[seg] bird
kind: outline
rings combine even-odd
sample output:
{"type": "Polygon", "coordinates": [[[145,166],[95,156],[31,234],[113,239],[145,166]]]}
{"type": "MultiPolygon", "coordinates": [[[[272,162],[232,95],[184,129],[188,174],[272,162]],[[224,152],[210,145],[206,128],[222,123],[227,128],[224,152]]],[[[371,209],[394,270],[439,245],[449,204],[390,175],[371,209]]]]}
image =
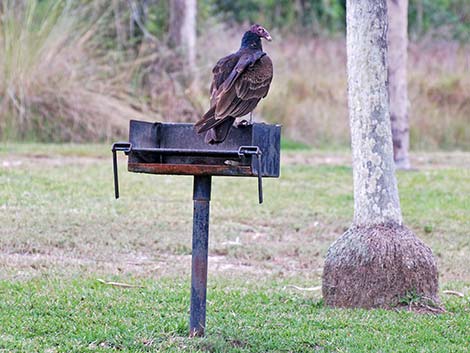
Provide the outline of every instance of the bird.
{"type": "MultiPolygon", "coordinates": [[[[210,108],[194,126],[196,132],[200,134],[206,132],[205,142],[209,144],[219,144],[225,140],[236,118],[251,114],[261,99],[267,96],[273,76],[273,65],[271,59],[263,50],[261,41],[262,37],[268,41],[272,41],[272,37],[264,27],[258,24],[254,24],[244,34],[241,41],[241,45],[238,51],[220,59],[212,70],[213,78],[210,88],[210,108]]],[[[241,125],[249,124],[245,121],[241,125]]]]}

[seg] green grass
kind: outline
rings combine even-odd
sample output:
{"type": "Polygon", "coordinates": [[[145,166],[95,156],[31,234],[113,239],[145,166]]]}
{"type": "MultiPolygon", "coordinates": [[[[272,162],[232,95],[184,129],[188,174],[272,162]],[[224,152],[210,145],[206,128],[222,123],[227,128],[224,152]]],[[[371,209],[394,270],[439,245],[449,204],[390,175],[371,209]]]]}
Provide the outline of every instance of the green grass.
{"type": "Polygon", "coordinates": [[[464,352],[469,350],[468,316],[470,312],[469,301],[448,300],[447,305],[450,309],[448,313],[441,315],[418,315],[403,311],[391,312],[380,310],[335,310],[324,308],[321,302],[304,295],[283,290],[281,284],[276,282],[262,285],[237,281],[212,280],[209,289],[208,327],[206,339],[187,339],[188,327],[189,287],[187,281],[150,280],[138,282],[146,288],[124,290],[105,286],[95,281],[79,279],[60,281],[30,281],[26,283],[4,282],[0,284],[0,325],[2,329],[0,336],[0,349],[24,351],[91,352],[119,350],[129,352],[145,351],[276,352],[307,352],[312,351],[335,352],[464,352]]]}
{"type": "Polygon", "coordinates": [[[312,148],[312,147],[307,145],[307,144],[297,141],[291,140],[287,138],[283,138],[281,141],[281,148],[284,150],[308,150],[312,148]]]}
{"type": "Polygon", "coordinates": [[[71,157],[99,157],[106,158],[111,150],[111,146],[102,144],[72,144],[50,143],[46,144],[42,143],[16,143],[0,142],[0,156],[6,157],[10,155],[26,156],[31,157],[46,157],[50,156],[71,157]]]}
{"type": "Polygon", "coordinates": [[[188,177],[156,176],[127,173],[120,155],[121,199],[114,201],[110,147],[102,145],[64,145],[13,144],[0,146],[0,350],[21,352],[124,351],[181,351],[382,352],[470,352],[470,270],[468,266],[469,242],[470,174],[468,154],[443,155],[434,153],[414,155],[419,171],[397,173],[404,221],[433,249],[439,264],[441,288],[462,291],[464,299],[440,293],[447,313],[437,316],[378,310],[334,310],[323,307],[319,291],[304,292],[293,289],[289,285],[308,287],[320,285],[323,260],[328,246],[350,225],[353,213],[352,174],[346,151],[299,150],[285,146],[281,179],[265,180],[265,204],[257,205],[256,179],[252,178],[214,178],[211,210],[207,338],[193,340],[187,339],[192,215],[192,179],[188,177]],[[98,278],[138,284],[145,287],[125,290],[100,284],[98,278]]]}

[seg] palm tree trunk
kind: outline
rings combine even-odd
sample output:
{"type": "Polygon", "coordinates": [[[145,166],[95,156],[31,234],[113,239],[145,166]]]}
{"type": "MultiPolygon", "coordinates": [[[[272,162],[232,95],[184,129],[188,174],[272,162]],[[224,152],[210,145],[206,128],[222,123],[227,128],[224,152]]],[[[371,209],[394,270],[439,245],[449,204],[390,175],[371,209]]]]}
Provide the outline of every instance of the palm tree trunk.
{"type": "Polygon", "coordinates": [[[387,84],[387,10],[385,0],[377,1],[360,0],[356,1],[348,1],[347,23],[348,85],[348,96],[352,147],[355,205],[354,223],[358,225],[369,225],[389,223],[401,224],[402,220],[394,168],[387,84]]]}
{"type": "Polygon", "coordinates": [[[437,268],[431,249],[422,242],[407,228],[403,226],[394,168],[387,80],[387,0],[347,0],[347,26],[348,96],[353,160],[354,196],[354,224],[329,248],[325,263],[323,275],[323,295],[326,304],[332,306],[355,307],[390,307],[395,305],[410,292],[438,301],[438,283],[437,268]]]}

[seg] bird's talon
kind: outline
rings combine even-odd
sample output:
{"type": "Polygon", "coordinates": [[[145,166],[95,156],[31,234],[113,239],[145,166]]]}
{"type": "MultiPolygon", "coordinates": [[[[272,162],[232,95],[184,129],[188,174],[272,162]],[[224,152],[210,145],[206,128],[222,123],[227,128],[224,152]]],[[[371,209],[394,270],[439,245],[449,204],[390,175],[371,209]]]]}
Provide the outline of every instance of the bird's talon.
{"type": "Polygon", "coordinates": [[[239,128],[244,128],[250,125],[249,121],[248,121],[244,119],[245,120],[243,120],[238,123],[237,123],[236,127],[239,128]]]}

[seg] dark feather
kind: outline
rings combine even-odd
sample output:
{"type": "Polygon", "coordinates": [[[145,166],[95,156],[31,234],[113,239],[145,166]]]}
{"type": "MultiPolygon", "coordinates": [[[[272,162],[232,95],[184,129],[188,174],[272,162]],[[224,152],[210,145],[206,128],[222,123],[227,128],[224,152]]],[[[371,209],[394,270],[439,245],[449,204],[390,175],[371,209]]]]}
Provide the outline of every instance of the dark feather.
{"type": "Polygon", "coordinates": [[[213,80],[211,84],[210,93],[212,98],[213,93],[220,87],[230,74],[237,63],[239,59],[239,55],[236,53],[230,55],[219,60],[216,65],[212,70],[213,76],[213,80]]]}
{"type": "Polygon", "coordinates": [[[273,75],[273,68],[271,59],[266,55],[258,60],[255,64],[247,68],[236,84],[235,89],[236,87],[237,96],[242,99],[263,98],[267,95],[273,75]]]}
{"type": "Polygon", "coordinates": [[[267,96],[273,75],[273,66],[271,60],[262,49],[259,37],[254,38],[251,32],[246,32],[242,41],[242,46],[239,51],[219,60],[212,71],[214,76],[211,85],[211,107],[195,125],[197,132],[202,133],[208,131],[205,142],[214,143],[223,142],[236,118],[249,114],[253,111],[261,99],[267,96]]]}
{"type": "Polygon", "coordinates": [[[196,122],[194,126],[199,133],[206,131],[211,128],[215,126],[212,121],[215,120],[215,110],[216,106],[215,105],[210,108],[198,122],[196,122]]]}
{"type": "Polygon", "coordinates": [[[209,144],[214,144],[219,143],[224,141],[228,134],[235,120],[235,118],[228,118],[230,119],[225,119],[222,123],[217,126],[217,128],[213,128],[208,130],[205,137],[205,142],[209,144]]]}

